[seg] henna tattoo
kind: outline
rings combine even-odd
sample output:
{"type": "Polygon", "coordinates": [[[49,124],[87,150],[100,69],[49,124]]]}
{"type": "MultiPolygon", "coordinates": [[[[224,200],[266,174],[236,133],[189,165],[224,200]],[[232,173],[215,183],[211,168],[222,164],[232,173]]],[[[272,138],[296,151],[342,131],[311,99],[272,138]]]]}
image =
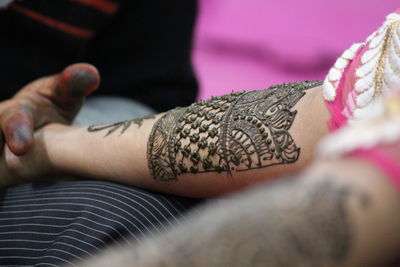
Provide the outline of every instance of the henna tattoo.
{"type": "Polygon", "coordinates": [[[146,120],[151,119],[155,119],[155,115],[153,114],[151,115],[149,115],[138,118],[133,119],[132,122],[137,125],[139,126],[137,127],[141,127],[145,119],[146,120]]]}
{"type": "Polygon", "coordinates": [[[156,122],[149,137],[148,146],[148,162],[149,168],[154,178],[160,180],[167,180],[176,179],[182,173],[219,172],[243,171],[280,164],[293,163],[298,159],[300,151],[288,131],[292,124],[297,112],[291,109],[305,94],[305,90],[321,85],[321,82],[303,82],[273,86],[266,90],[238,92],[223,96],[214,97],[209,100],[202,100],[185,108],[178,108],[167,113],[156,122]]]}
{"type": "Polygon", "coordinates": [[[105,137],[113,133],[119,129],[121,129],[121,134],[123,134],[132,124],[133,123],[141,127],[145,119],[154,119],[156,115],[148,115],[143,117],[137,118],[130,120],[119,122],[107,125],[94,125],[90,126],[87,128],[88,132],[96,132],[109,129],[108,130],[108,131],[104,137],[105,137]]]}

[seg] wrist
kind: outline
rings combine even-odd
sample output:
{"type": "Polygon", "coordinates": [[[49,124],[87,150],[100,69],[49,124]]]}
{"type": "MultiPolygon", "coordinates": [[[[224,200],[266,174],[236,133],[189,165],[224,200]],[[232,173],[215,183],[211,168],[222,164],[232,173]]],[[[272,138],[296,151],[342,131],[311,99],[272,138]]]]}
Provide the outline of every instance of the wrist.
{"type": "Polygon", "coordinates": [[[71,143],[67,141],[70,134],[71,134],[71,130],[75,128],[71,126],[60,124],[53,123],[45,126],[35,133],[35,145],[37,148],[35,155],[39,158],[38,163],[42,170],[43,170],[43,174],[48,174],[52,175],[65,173],[65,170],[63,162],[63,157],[64,151],[67,147],[73,150],[71,143]]]}

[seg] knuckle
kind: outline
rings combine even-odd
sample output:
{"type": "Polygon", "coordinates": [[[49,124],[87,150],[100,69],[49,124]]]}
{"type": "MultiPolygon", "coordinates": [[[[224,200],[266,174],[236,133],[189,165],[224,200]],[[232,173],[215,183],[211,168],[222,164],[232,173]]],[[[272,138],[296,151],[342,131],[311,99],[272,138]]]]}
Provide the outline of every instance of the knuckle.
{"type": "Polygon", "coordinates": [[[36,94],[42,92],[46,92],[47,89],[53,84],[54,84],[54,77],[52,76],[47,76],[35,80],[29,83],[19,90],[15,96],[23,96],[27,94],[36,94]]]}
{"type": "Polygon", "coordinates": [[[0,115],[11,106],[12,106],[12,101],[10,100],[5,100],[7,101],[2,101],[0,104],[0,115]]]}
{"type": "Polygon", "coordinates": [[[20,106],[16,104],[17,105],[12,105],[3,111],[0,115],[0,119],[2,124],[10,124],[10,123],[14,124],[18,124],[22,121],[24,121],[24,113],[25,115],[24,109],[20,106]]]}

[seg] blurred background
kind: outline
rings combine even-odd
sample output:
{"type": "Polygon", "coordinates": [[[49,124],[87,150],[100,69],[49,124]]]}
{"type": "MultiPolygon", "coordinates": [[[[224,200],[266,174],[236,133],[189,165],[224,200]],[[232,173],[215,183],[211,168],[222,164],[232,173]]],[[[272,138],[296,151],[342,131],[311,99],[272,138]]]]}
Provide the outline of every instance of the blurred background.
{"type": "Polygon", "coordinates": [[[200,12],[196,30],[193,60],[201,88],[199,98],[205,98],[230,92],[234,90],[253,89],[262,89],[274,84],[286,82],[308,80],[322,80],[327,72],[338,56],[353,43],[364,41],[366,37],[381,25],[386,15],[400,7],[398,0],[336,0],[332,1],[310,0],[282,0],[278,1],[258,0],[200,0],[200,12]]]}

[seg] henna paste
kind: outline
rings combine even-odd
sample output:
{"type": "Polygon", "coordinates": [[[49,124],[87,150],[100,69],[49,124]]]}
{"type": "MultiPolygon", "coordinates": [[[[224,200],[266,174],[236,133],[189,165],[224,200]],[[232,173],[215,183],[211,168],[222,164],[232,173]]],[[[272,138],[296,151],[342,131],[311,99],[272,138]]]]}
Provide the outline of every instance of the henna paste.
{"type": "Polygon", "coordinates": [[[280,164],[293,163],[298,159],[300,151],[288,131],[292,124],[297,112],[291,109],[305,94],[305,90],[321,85],[321,82],[302,82],[273,86],[266,90],[262,90],[233,93],[229,95],[214,97],[209,100],[202,100],[188,107],[175,109],[167,113],[156,122],[149,137],[148,146],[148,164],[153,177],[158,180],[167,180],[176,179],[181,174],[186,173],[243,171],[280,164]]]}
{"type": "Polygon", "coordinates": [[[108,131],[104,137],[105,137],[111,134],[119,129],[121,129],[121,134],[123,134],[132,124],[133,123],[141,127],[145,119],[154,119],[156,115],[148,115],[143,117],[137,118],[130,120],[119,122],[107,125],[99,125],[89,126],[87,130],[90,132],[95,132],[105,130],[109,129],[108,130],[108,131]]]}

